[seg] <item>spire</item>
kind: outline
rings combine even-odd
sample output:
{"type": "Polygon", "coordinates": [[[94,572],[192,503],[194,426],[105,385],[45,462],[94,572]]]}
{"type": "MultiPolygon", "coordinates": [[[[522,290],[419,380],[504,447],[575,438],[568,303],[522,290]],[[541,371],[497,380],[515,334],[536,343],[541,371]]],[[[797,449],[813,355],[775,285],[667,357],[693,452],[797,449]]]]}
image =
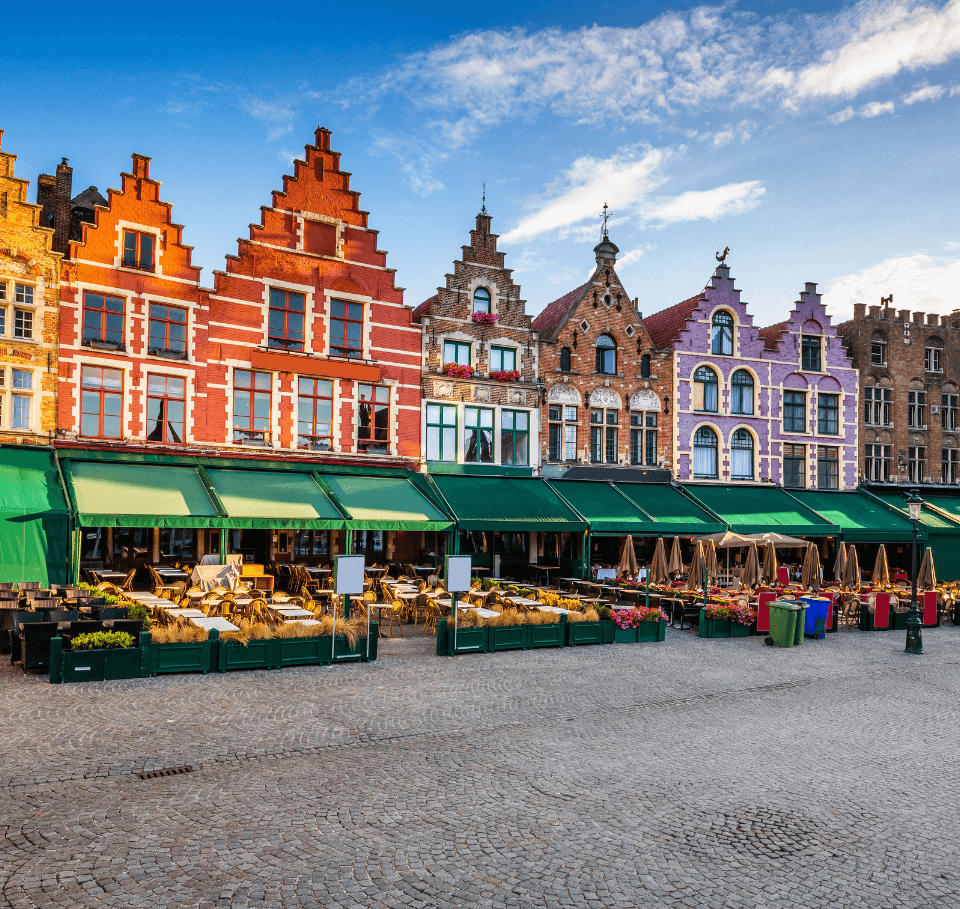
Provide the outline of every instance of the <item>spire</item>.
{"type": "Polygon", "coordinates": [[[484,180],[483,185],[482,205],[481,214],[486,215],[487,213],[485,202],[485,182],[484,180]]]}
{"type": "Polygon", "coordinates": [[[607,227],[608,217],[608,207],[607,203],[604,203],[603,210],[603,222],[601,238],[602,241],[608,239],[608,231],[607,227]]]}
{"type": "Polygon", "coordinates": [[[603,207],[603,221],[601,239],[599,244],[594,249],[597,265],[603,267],[608,267],[614,265],[616,261],[616,257],[619,251],[618,247],[609,239],[608,228],[609,210],[606,202],[603,207]]]}

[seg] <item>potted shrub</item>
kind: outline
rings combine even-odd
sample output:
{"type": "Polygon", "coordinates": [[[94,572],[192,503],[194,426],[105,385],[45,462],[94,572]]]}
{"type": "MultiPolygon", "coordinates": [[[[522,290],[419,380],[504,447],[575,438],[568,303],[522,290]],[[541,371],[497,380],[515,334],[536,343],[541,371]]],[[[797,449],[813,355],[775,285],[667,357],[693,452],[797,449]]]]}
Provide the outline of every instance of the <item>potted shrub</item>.
{"type": "Polygon", "coordinates": [[[85,681],[100,681],[141,677],[141,651],[134,636],[124,632],[98,631],[76,635],[70,639],[69,649],[63,650],[63,638],[55,637],[51,642],[50,683],[85,681]]]}

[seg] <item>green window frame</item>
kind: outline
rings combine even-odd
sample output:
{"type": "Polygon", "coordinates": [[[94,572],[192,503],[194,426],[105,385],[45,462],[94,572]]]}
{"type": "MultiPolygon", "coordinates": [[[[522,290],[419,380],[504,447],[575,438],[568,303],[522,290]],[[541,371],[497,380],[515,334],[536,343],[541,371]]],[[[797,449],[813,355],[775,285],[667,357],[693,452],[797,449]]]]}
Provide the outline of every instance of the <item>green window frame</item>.
{"type": "Polygon", "coordinates": [[[517,352],[515,348],[498,346],[491,346],[490,361],[490,370],[508,372],[517,370],[517,352]]]}
{"type": "Polygon", "coordinates": [[[453,340],[444,340],[443,345],[443,364],[454,363],[460,365],[471,365],[472,348],[472,344],[468,342],[453,340]]]}
{"type": "Polygon", "coordinates": [[[464,409],[464,461],[471,463],[494,463],[495,458],[494,445],[494,410],[486,408],[468,407],[464,409]]]}
{"type": "Polygon", "coordinates": [[[527,466],[529,461],[529,438],[530,416],[528,411],[502,410],[501,415],[501,464],[515,466],[527,466]]]}
{"type": "Polygon", "coordinates": [[[457,458],[457,406],[450,404],[426,403],[426,457],[427,461],[448,462],[455,462],[457,458]]]}

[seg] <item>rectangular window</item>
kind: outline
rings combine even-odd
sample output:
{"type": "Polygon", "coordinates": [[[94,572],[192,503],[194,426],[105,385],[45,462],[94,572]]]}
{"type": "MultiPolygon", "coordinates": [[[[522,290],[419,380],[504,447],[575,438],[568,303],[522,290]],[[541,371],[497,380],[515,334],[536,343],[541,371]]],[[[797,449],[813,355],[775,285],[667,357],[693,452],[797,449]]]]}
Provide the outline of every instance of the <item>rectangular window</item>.
{"type": "Polygon", "coordinates": [[[956,484],[958,481],[958,465],[960,465],[960,450],[956,449],[942,449],[942,482],[946,484],[956,484]]]}
{"type": "Polygon", "coordinates": [[[817,446],[817,489],[839,490],[839,471],[838,448],[825,446],[817,446]]]}
{"type": "Polygon", "coordinates": [[[885,352],[885,343],[874,341],[871,345],[871,361],[872,365],[877,365],[881,366],[886,365],[885,352]]]}
{"type": "Polygon", "coordinates": [[[609,463],[616,464],[618,456],[618,431],[619,411],[615,409],[592,409],[591,414],[591,462],[596,463],[609,463]]]}
{"type": "Polygon", "coordinates": [[[18,339],[33,339],[33,312],[29,310],[14,308],[13,338],[18,339]]]}
{"type": "MultiPolygon", "coordinates": [[[[163,304],[150,303],[149,341],[148,354],[171,354],[185,359],[186,347],[187,313],[185,309],[163,304]]],[[[120,329],[122,333],[122,315],[120,321],[120,329]]]]}
{"type": "MultiPolygon", "coordinates": [[[[13,369],[13,389],[29,390],[33,388],[33,373],[29,371],[13,369]]],[[[3,381],[0,381],[1,386],[3,381]]]]}
{"type": "Polygon", "coordinates": [[[942,372],[942,349],[935,347],[927,347],[924,352],[925,370],[932,372],[942,372]]]}
{"type": "Polygon", "coordinates": [[[149,233],[133,231],[123,231],[123,247],[122,266],[150,271],[154,270],[154,252],[155,236],[149,233]]]}
{"type": "Polygon", "coordinates": [[[647,412],[645,418],[646,429],[645,438],[645,462],[646,466],[656,467],[658,462],[657,449],[658,436],[657,429],[657,412],[647,412]]]}
{"type": "Polygon", "coordinates": [[[821,371],[821,365],[822,361],[821,352],[822,339],[818,336],[802,336],[801,343],[801,369],[808,371],[821,371]]]}
{"type": "Polygon", "coordinates": [[[941,425],[943,429],[953,431],[957,430],[958,399],[958,395],[948,394],[941,394],[941,425]]]}
{"type": "Polygon", "coordinates": [[[805,446],[801,445],[783,444],[783,453],[784,488],[805,488],[805,465],[806,455],[805,446]]]}
{"type": "Polygon", "coordinates": [[[298,448],[327,451],[332,449],[332,427],[333,390],[332,381],[307,377],[298,377],[298,448]]]}
{"type": "Polygon", "coordinates": [[[643,413],[639,412],[631,412],[630,417],[630,456],[631,464],[635,465],[639,465],[643,463],[643,413]]]}
{"type": "Polygon", "coordinates": [[[16,394],[12,396],[12,429],[29,429],[30,425],[30,414],[32,398],[28,396],[16,394]]]}
{"type": "Polygon", "coordinates": [[[892,389],[870,386],[864,389],[864,417],[866,425],[880,425],[887,426],[891,425],[892,389]]]}
{"type": "Polygon", "coordinates": [[[461,341],[445,340],[443,344],[443,364],[451,363],[461,365],[471,365],[471,343],[461,341]]]}
{"type": "Polygon", "coordinates": [[[269,441],[270,426],[272,374],[245,370],[234,370],[233,408],[233,441],[246,444],[263,444],[269,441]]]}
{"type": "Polygon", "coordinates": [[[491,409],[471,407],[466,407],[464,413],[465,424],[464,431],[464,460],[473,463],[494,463],[494,413],[491,409]]]}
{"type": "Polygon", "coordinates": [[[516,350],[513,348],[508,348],[492,346],[490,357],[490,372],[497,371],[511,372],[516,370],[516,350]]]}
{"type": "Polygon", "coordinates": [[[926,392],[910,391],[908,394],[908,424],[909,428],[926,429],[926,416],[925,412],[926,404],[926,392]]]}
{"type": "Polygon", "coordinates": [[[593,409],[590,416],[591,428],[591,463],[602,463],[603,459],[603,409],[593,409]]]}
{"type": "Polygon", "coordinates": [[[457,458],[457,405],[426,403],[426,423],[427,427],[426,450],[426,458],[430,461],[440,461],[455,462],[457,458]]]}
{"type": "Polygon", "coordinates": [[[122,374],[121,370],[98,367],[84,366],[82,370],[81,385],[81,435],[88,437],[118,439],[122,437],[122,374]]]}
{"type": "Polygon", "coordinates": [[[917,483],[924,483],[926,457],[925,454],[925,447],[918,447],[910,446],[908,449],[908,478],[910,482],[917,483]]]}
{"type": "Polygon", "coordinates": [[[888,482],[890,478],[892,455],[892,445],[868,444],[865,448],[865,479],[874,482],[888,482]]]}
{"type": "Polygon", "coordinates": [[[294,538],[294,554],[299,557],[311,557],[316,558],[325,557],[329,554],[328,531],[308,530],[296,530],[294,538]]]}
{"type": "Polygon", "coordinates": [[[529,414],[525,411],[502,410],[501,415],[501,463],[505,465],[524,466],[528,465],[529,433],[529,414]]]}
{"type": "Polygon", "coordinates": [[[783,408],[784,414],[784,432],[806,432],[806,393],[795,391],[785,391],[783,408]]]}
{"type": "Polygon", "coordinates": [[[14,302],[18,304],[34,306],[34,287],[30,285],[15,284],[15,297],[14,302]]]}
{"type": "Polygon", "coordinates": [[[97,341],[111,343],[120,348],[123,344],[124,302],[122,298],[90,293],[85,293],[84,301],[83,342],[97,341]]]}
{"type": "Polygon", "coordinates": [[[330,354],[346,357],[362,357],[363,349],[362,339],[363,323],[363,304],[337,300],[333,300],[331,305],[330,348],[330,354]]]}
{"type": "Polygon", "coordinates": [[[548,413],[549,427],[549,461],[575,461],[577,457],[577,440],[578,416],[576,407],[567,405],[550,405],[548,413]]]}
{"type": "Polygon", "coordinates": [[[818,394],[818,433],[823,434],[835,435],[839,434],[839,396],[835,394],[818,394]]]}
{"type": "Polygon", "coordinates": [[[276,288],[270,288],[270,298],[268,342],[270,347],[279,347],[287,350],[304,351],[305,294],[276,288]]]}
{"type": "Polygon", "coordinates": [[[150,374],[148,378],[147,421],[147,441],[169,444],[181,444],[184,440],[184,421],[186,380],[182,377],[156,375],[150,374]]]}
{"type": "Polygon", "coordinates": [[[390,450],[390,392],[389,387],[358,384],[357,436],[357,451],[373,454],[388,454],[390,450]]]}

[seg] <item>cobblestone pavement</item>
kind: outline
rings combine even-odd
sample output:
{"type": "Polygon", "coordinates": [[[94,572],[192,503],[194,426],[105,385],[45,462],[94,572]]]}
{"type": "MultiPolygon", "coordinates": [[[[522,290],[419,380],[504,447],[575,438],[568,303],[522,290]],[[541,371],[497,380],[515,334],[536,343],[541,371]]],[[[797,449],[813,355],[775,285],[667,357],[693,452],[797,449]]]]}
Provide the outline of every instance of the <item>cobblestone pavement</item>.
{"type": "Polygon", "coordinates": [[[903,655],[903,633],[847,631],[788,651],[765,647],[761,639],[705,640],[670,630],[665,644],[623,645],[437,658],[421,635],[383,641],[379,663],[53,686],[4,667],[0,672],[0,829],[0,906],[178,907],[248,909],[255,907],[754,907],[960,907],[960,867],[957,860],[960,628],[925,630],[925,657],[903,655]],[[192,773],[142,781],[137,772],[190,765],[192,773]]]}

